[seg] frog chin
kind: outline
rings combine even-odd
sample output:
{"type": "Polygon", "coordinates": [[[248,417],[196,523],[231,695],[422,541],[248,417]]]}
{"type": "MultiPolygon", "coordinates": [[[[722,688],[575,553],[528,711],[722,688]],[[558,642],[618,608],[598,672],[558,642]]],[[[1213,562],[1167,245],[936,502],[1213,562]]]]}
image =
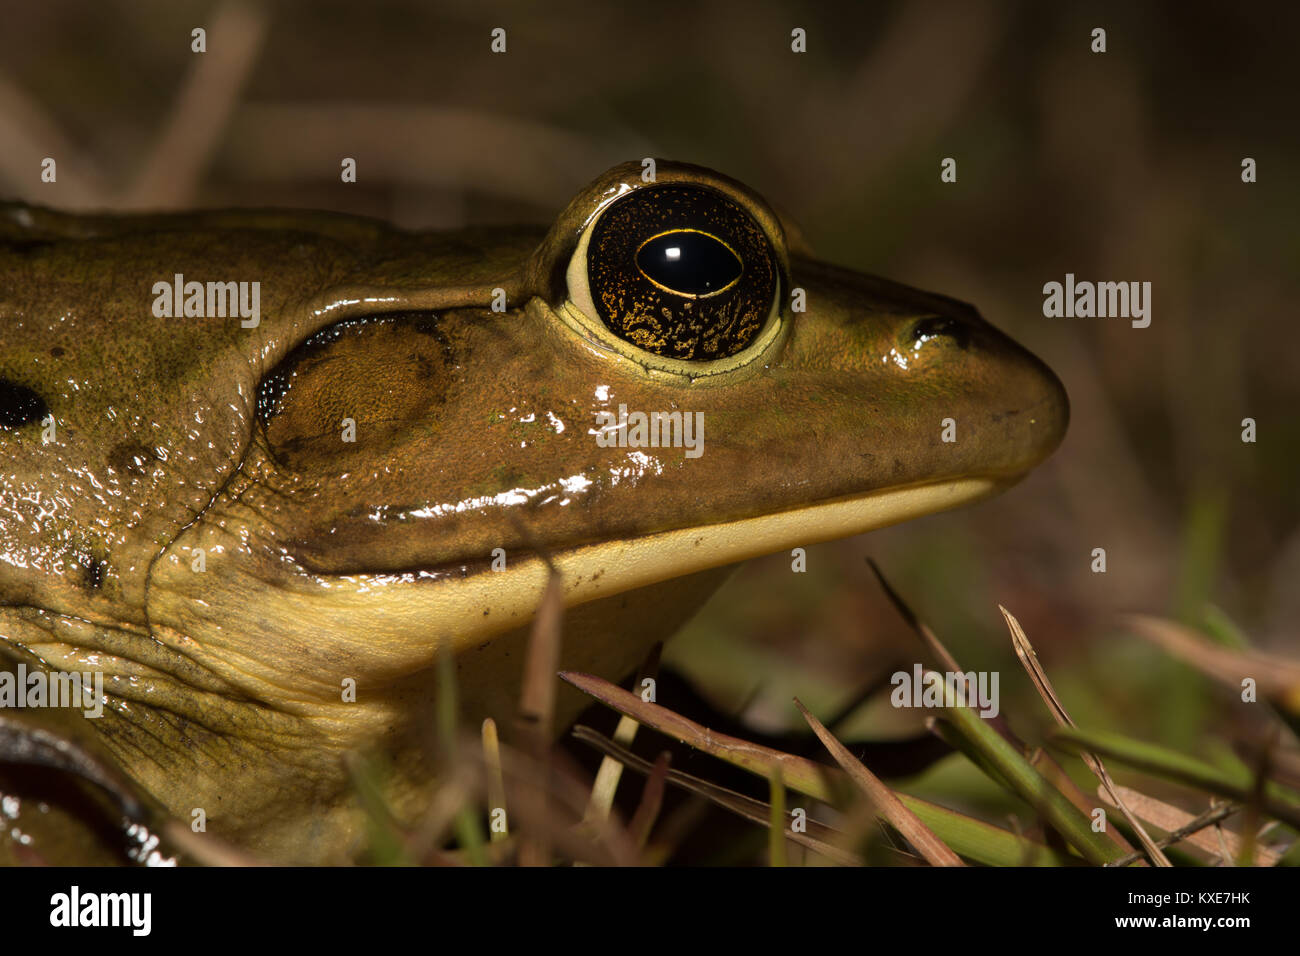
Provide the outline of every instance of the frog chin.
{"type": "MultiPolygon", "coordinates": [[[[455,575],[418,572],[327,576],[285,570],[285,563],[211,557],[207,576],[191,574],[187,563],[169,559],[158,563],[151,583],[150,618],[155,639],[194,660],[248,698],[271,704],[276,710],[304,715],[334,712],[350,679],[372,692],[401,683],[431,668],[442,651],[473,655],[512,632],[526,630],[540,602],[548,578],[547,562],[533,555],[509,556],[500,571],[488,568],[455,575]]],[[[678,604],[699,603],[685,581],[763,555],[857,534],[988,497],[1014,482],[1018,476],[962,477],[876,491],[767,514],[555,550],[549,557],[562,582],[568,635],[585,605],[627,610],[600,619],[607,633],[592,638],[603,644],[632,644],[632,640],[610,642],[608,630],[629,635],[636,613],[667,619],[678,604]],[[661,586],[662,604],[634,612],[633,596],[661,586]]]]}

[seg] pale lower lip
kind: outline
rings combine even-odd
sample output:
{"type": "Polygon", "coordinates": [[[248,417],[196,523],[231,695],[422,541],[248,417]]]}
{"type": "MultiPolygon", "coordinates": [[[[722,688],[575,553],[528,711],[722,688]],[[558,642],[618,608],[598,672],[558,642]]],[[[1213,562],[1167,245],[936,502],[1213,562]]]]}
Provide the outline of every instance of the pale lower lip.
{"type": "MultiPolygon", "coordinates": [[[[552,562],[565,582],[564,597],[570,607],[667,580],[786,549],[854,535],[988,497],[1010,484],[1008,479],[968,478],[884,491],[736,521],[662,532],[633,539],[575,548],[552,555],[552,562]]],[[[380,575],[358,575],[332,579],[319,592],[278,592],[268,603],[285,605],[278,612],[335,622],[375,640],[428,648],[443,642],[463,648],[501,631],[504,624],[522,625],[534,614],[547,580],[547,565],[536,557],[524,557],[504,572],[485,571],[468,576],[434,580],[396,581],[380,575]]]]}

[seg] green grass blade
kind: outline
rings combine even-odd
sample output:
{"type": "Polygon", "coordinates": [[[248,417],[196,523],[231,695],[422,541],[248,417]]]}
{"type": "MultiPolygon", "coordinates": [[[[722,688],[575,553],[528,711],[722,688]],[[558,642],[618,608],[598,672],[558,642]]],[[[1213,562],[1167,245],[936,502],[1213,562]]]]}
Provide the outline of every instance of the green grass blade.
{"type": "MultiPolygon", "coordinates": [[[[1243,765],[1220,767],[1168,749],[1111,732],[1087,731],[1075,729],[1061,729],[1050,735],[1051,742],[1072,753],[1089,750],[1155,776],[1171,780],[1247,803],[1253,799],[1254,780],[1249,770],[1243,765]]],[[[1270,782],[1265,788],[1262,810],[1293,826],[1300,827],[1300,804],[1295,795],[1270,782]]]]}
{"type": "MultiPolygon", "coordinates": [[[[1092,863],[1103,864],[1119,858],[1122,854],[1121,848],[1102,833],[1094,832],[1090,820],[1030,764],[1028,760],[971,708],[957,702],[951,685],[945,685],[946,715],[953,730],[982,755],[985,761],[996,769],[998,781],[1009,784],[1014,792],[1036,809],[1061,836],[1092,863]]],[[[927,672],[927,681],[939,676],[934,672],[927,672]]]]}

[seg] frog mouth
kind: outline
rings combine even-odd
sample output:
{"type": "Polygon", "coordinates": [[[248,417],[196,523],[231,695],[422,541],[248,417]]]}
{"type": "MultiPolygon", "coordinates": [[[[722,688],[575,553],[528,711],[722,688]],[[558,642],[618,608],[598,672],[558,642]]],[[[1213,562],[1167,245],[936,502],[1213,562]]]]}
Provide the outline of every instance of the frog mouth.
{"type": "MultiPolygon", "coordinates": [[[[764,515],[699,526],[656,532],[633,538],[570,548],[551,557],[554,566],[580,599],[565,602],[574,604],[703,570],[727,565],[792,548],[848,537],[940,511],[947,510],[997,494],[1016,479],[963,478],[849,496],[764,515]]],[[[537,592],[545,584],[546,567],[537,559],[537,592]]]]}
{"type": "Polygon", "coordinates": [[[280,594],[278,598],[295,604],[285,612],[302,615],[325,610],[326,600],[330,615],[375,638],[400,642],[430,641],[429,621],[455,622],[455,628],[441,629],[435,639],[466,647],[508,627],[526,624],[538,606],[548,578],[548,559],[563,581],[565,606],[571,607],[708,569],[717,568],[786,549],[851,536],[990,497],[1014,483],[1019,475],[960,478],[877,491],[750,518],[651,533],[633,538],[575,546],[546,556],[528,555],[513,558],[504,572],[465,567],[452,576],[432,571],[330,577],[328,590],[318,594],[280,594]]]}

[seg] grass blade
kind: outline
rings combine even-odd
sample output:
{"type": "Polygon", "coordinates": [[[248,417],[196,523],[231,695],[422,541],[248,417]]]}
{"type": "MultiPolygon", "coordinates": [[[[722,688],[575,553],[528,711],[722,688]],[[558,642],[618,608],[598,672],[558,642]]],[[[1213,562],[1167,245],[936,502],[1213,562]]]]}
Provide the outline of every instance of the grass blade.
{"type": "MultiPolygon", "coordinates": [[[[999,608],[1009,629],[1013,646],[1017,655],[1048,709],[1059,724],[1066,727],[1075,727],[1074,722],[1065,709],[1039,660],[1033,647],[1018,621],[1006,608],[999,604],[999,608]]],[[[1101,783],[1104,790],[1109,794],[1112,804],[1120,810],[1138,837],[1151,861],[1157,866],[1168,867],[1173,865],[1155,843],[1137,818],[1128,808],[1101,761],[1090,753],[1084,753],[1079,756],[1101,783]]]]}
{"type": "MultiPolygon", "coordinates": [[[[564,672],[562,678],[616,710],[634,717],[641,723],[767,780],[774,764],[779,764],[785,786],[823,802],[834,804],[851,786],[846,774],[839,770],[796,755],[787,754],[711,731],[657,704],[642,701],[640,697],[592,675],[564,672]]],[[[907,794],[898,793],[900,801],[960,855],[975,862],[990,865],[1067,865],[1077,862],[1075,858],[956,811],[907,794]]],[[[615,754],[629,766],[642,759],[622,749],[615,754]]],[[[584,740],[600,736],[579,727],[574,733],[584,740]]],[[[766,823],[765,816],[755,822],[766,823]]],[[[670,771],[671,780],[678,771],[670,771]]]]}
{"type": "MultiPolygon", "coordinates": [[[[1245,803],[1253,799],[1254,777],[1244,766],[1227,768],[1216,766],[1165,748],[1113,733],[1075,729],[1060,729],[1051,734],[1051,742],[1070,752],[1077,753],[1081,750],[1090,750],[1152,775],[1182,783],[1245,803]]],[[[1294,827],[1300,827],[1300,805],[1295,796],[1270,783],[1264,789],[1261,809],[1294,827]]]]}
{"type": "MultiPolygon", "coordinates": [[[[964,866],[959,857],[909,810],[901,803],[892,790],[851,754],[796,698],[795,703],[806,720],[840,766],[863,792],[877,814],[886,820],[908,840],[927,861],[936,866],[964,866]]],[[[773,771],[779,775],[779,767],[773,771]]]]}
{"type": "Polygon", "coordinates": [[[982,753],[985,759],[997,768],[999,775],[1078,851],[1091,862],[1100,865],[1119,858],[1123,851],[1104,834],[1094,832],[1088,817],[1036,770],[1023,755],[972,709],[957,699],[954,686],[932,670],[924,674],[927,681],[938,680],[943,683],[947,705],[945,713],[954,731],[982,753]]]}
{"type": "MultiPolygon", "coordinates": [[[[623,767],[620,762],[607,755],[602,761],[592,788],[591,797],[584,820],[608,819],[613,804],[623,767]]],[[[656,678],[663,644],[657,642],[638,671],[634,684],[634,688],[641,688],[643,680],[656,678]]],[[[625,747],[631,745],[639,725],[632,717],[622,716],[613,735],[613,739],[625,747]]]]}

